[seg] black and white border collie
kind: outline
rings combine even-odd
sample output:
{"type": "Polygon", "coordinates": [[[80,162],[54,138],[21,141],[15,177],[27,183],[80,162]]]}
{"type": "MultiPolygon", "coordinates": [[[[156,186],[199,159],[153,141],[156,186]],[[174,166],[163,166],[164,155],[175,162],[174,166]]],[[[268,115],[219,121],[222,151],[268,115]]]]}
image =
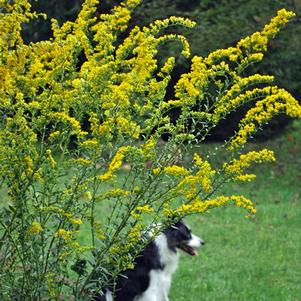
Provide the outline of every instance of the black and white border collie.
{"type": "Polygon", "coordinates": [[[183,221],[180,221],[165,230],[151,242],[147,246],[137,257],[135,261],[135,268],[124,271],[117,279],[114,295],[111,291],[107,290],[105,295],[94,297],[93,301],[169,301],[168,295],[171,283],[172,274],[176,271],[179,258],[179,254],[178,250],[180,249],[192,256],[198,255],[195,249],[200,247],[205,244],[202,239],[194,235],[189,228],[183,221]]]}

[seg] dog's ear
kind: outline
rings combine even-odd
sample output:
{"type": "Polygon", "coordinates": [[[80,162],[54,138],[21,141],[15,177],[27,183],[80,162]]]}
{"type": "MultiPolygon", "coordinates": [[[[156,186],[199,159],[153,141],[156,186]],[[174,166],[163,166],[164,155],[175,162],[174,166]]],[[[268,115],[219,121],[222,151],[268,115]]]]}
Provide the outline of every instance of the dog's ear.
{"type": "Polygon", "coordinates": [[[168,215],[168,219],[171,221],[172,221],[173,224],[176,224],[183,221],[182,220],[178,215],[171,215],[169,217],[168,215]]]}
{"type": "Polygon", "coordinates": [[[174,220],[174,225],[178,227],[183,224],[184,224],[182,219],[176,218],[174,220]]]}
{"type": "Polygon", "coordinates": [[[170,215],[169,217],[168,215],[168,220],[164,223],[165,227],[164,227],[166,230],[171,229],[169,230],[173,229],[178,230],[178,229],[181,225],[182,224],[183,224],[182,220],[179,216],[175,215],[170,215]]]}
{"type": "Polygon", "coordinates": [[[165,226],[166,224],[168,228],[169,226],[172,225],[173,225],[177,223],[179,219],[176,215],[169,215],[168,214],[167,219],[165,223],[165,226]]]}
{"type": "Polygon", "coordinates": [[[175,217],[172,219],[173,221],[170,227],[173,229],[178,230],[181,228],[184,223],[183,223],[182,219],[179,219],[179,217],[175,217]]]}

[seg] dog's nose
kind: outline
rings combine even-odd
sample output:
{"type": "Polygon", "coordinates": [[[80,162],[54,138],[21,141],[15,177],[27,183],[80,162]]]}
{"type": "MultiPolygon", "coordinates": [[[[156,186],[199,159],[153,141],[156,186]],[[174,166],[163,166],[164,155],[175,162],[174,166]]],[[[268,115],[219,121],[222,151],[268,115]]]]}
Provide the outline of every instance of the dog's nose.
{"type": "Polygon", "coordinates": [[[201,240],[200,241],[201,246],[204,245],[205,245],[205,241],[201,240]]]}

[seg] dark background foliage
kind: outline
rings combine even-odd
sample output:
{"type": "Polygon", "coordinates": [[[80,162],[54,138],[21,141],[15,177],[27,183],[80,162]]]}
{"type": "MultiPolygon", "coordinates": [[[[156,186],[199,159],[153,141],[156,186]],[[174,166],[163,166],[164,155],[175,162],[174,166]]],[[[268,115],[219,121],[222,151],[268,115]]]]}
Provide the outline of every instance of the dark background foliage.
{"type": "MultiPolygon", "coordinates": [[[[141,26],[146,25],[156,19],[162,19],[172,15],[185,16],[195,20],[198,25],[192,30],[173,28],[173,32],[179,30],[187,36],[191,45],[192,55],[198,55],[205,56],[215,49],[228,47],[233,45],[243,37],[260,29],[275,15],[278,10],[284,7],[296,12],[297,16],[279,35],[275,40],[270,43],[270,47],[264,61],[248,72],[252,73],[257,72],[264,74],[276,75],[276,84],[290,91],[295,97],[300,99],[301,91],[301,0],[222,0],[218,1],[210,0],[144,0],[140,6],[135,10],[130,27],[137,25],[141,26]]],[[[83,0],[60,0],[36,1],[32,0],[32,7],[39,12],[46,12],[48,16],[46,22],[43,18],[33,21],[24,27],[24,39],[28,42],[48,39],[51,35],[50,19],[54,17],[62,24],[65,20],[74,20],[81,7],[83,0]]],[[[222,140],[229,136],[236,128],[239,121],[247,109],[246,107],[232,114],[211,133],[210,140],[222,140]]],[[[174,72],[172,85],[179,77],[181,73],[189,70],[189,61],[180,56],[180,45],[170,42],[160,50],[159,62],[167,56],[173,55],[177,57],[177,67],[174,72]]],[[[275,136],[285,128],[288,120],[280,116],[272,121],[270,125],[266,127],[264,131],[257,134],[257,138],[262,139],[275,136]]],[[[102,0],[98,12],[108,12],[111,7],[121,2],[114,0],[102,0]]],[[[167,98],[172,98],[173,92],[171,87],[167,92],[167,98]]]]}

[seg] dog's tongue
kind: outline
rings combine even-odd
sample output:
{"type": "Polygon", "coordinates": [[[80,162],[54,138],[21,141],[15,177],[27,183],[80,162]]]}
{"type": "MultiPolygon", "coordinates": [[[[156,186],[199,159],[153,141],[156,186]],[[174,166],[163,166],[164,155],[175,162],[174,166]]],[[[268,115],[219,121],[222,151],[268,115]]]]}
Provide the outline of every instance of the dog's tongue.
{"type": "Polygon", "coordinates": [[[197,251],[190,247],[189,248],[188,253],[192,256],[197,256],[198,255],[197,251]]]}
{"type": "Polygon", "coordinates": [[[180,247],[182,248],[181,249],[192,256],[197,256],[198,254],[196,250],[189,246],[185,245],[184,245],[180,247]]]}

